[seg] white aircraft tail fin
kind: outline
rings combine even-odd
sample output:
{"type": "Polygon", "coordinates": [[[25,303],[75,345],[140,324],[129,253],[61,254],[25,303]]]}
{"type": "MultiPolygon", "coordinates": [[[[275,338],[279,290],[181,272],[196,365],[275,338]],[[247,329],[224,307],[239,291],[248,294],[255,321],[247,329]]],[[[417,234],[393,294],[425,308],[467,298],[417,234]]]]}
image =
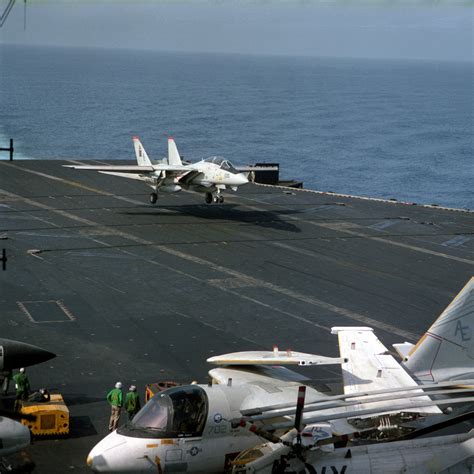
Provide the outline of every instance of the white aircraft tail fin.
{"type": "Polygon", "coordinates": [[[474,377],[474,276],[470,280],[405,357],[403,365],[413,376],[421,381],[435,381],[468,379],[474,377]]]}
{"type": "Polygon", "coordinates": [[[182,164],[181,158],[178,151],[176,144],[173,138],[169,136],[168,141],[168,164],[171,166],[181,166],[182,164]]]}
{"type": "Polygon", "coordinates": [[[152,166],[152,163],[147,154],[142,144],[137,136],[135,136],[131,139],[133,139],[134,146],[137,162],[139,166],[152,166]]]}

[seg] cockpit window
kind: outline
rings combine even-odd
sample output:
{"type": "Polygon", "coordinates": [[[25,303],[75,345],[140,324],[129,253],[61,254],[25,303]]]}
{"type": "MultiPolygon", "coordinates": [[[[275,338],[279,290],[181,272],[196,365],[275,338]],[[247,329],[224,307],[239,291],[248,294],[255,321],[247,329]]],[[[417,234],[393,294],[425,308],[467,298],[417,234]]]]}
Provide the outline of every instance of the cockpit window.
{"type": "Polygon", "coordinates": [[[156,437],[173,437],[200,436],[203,431],[208,411],[208,403],[207,396],[204,390],[197,386],[181,386],[167,390],[155,395],[137,414],[129,424],[128,429],[132,431],[137,430],[151,432],[156,437]]]}
{"type": "Polygon", "coordinates": [[[230,161],[222,157],[217,156],[213,156],[204,160],[204,161],[218,165],[221,169],[234,173],[238,173],[238,172],[234,167],[230,161]]]}
{"type": "Polygon", "coordinates": [[[142,410],[137,413],[133,420],[133,425],[139,427],[150,428],[154,430],[167,431],[168,427],[168,420],[169,416],[172,412],[172,403],[170,397],[162,393],[156,395],[146,404],[142,410]]]}

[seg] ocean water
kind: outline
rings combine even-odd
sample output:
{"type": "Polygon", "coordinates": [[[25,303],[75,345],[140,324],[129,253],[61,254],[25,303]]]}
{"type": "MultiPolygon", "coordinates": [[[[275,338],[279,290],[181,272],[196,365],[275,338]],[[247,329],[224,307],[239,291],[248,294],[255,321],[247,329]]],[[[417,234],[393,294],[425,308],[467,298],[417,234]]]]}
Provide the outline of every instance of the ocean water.
{"type": "Polygon", "coordinates": [[[280,177],[302,180],[306,188],[474,209],[474,67],[472,63],[447,63],[398,61],[169,53],[142,51],[2,46],[0,52],[0,146],[6,145],[9,137],[15,138],[16,158],[45,159],[129,159],[134,158],[131,137],[138,134],[152,159],[166,155],[166,135],[174,136],[181,154],[187,159],[196,160],[212,155],[221,155],[238,164],[261,162],[280,162],[280,177]]]}

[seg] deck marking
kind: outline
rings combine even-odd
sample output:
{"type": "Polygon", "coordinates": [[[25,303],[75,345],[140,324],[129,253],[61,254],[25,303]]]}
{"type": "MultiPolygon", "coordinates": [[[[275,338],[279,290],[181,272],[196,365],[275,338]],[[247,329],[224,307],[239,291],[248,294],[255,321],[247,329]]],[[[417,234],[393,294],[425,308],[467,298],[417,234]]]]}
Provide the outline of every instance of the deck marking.
{"type": "Polygon", "coordinates": [[[442,243],[441,245],[445,246],[446,247],[456,247],[461,246],[465,243],[469,241],[472,237],[465,235],[459,235],[449,240],[442,243]]]}
{"type": "MultiPolygon", "coordinates": [[[[256,286],[262,287],[297,300],[332,312],[349,319],[357,321],[365,325],[383,330],[393,334],[396,334],[408,340],[417,340],[419,336],[409,331],[405,331],[390,324],[384,323],[358,313],[297,292],[251,276],[190,254],[158,244],[152,242],[122,231],[108,227],[104,225],[104,229],[109,229],[111,233],[121,237],[143,245],[151,246],[176,257],[210,268],[214,270],[251,283],[256,286]]],[[[100,226],[100,224],[85,218],[82,218],[69,212],[54,208],[25,197],[23,201],[28,203],[33,206],[44,209],[83,224],[95,226],[100,226]]],[[[4,190],[0,190],[3,194],[18,198],[19,196],[4,190]]]]}
{"type": "Polygon", "coordinates": [[[27,317],[30,321],[36,324],[46,324],[57,323],[72,322],[76,321],[76,318],[61,300],[46,300],[42,301],[16,301],[19,308],[27,317]],[[68,319],[58,320],[39,320],[34,317],[31,312],[27,307],[27,305],[37,305],[39,304],[43,305],[48,304],[56,305],[66,317],[68,319]]]}
{"type": "Polygon", "coordinates": [[[52,234],[36,232],[26,231],[13,231],[18,235],[35,237],[58,238],[63,238],[68,239],[73,238],[77,239],[77,236],[64,234],[52,234]]]}
{"type": "Polygon", "coordinates": [[[246,280],[242,280],[238,278],[221,278],[217,279],[209,279],[206,281],[210,284],[219,288],[222,287],[232,289],[254,287],[253,283],[246,280]]]}
{"type": "Polygon", "coordinates": [[[382,221],[369,226],[368,227],[372,229],[381,231],[397,223],[395,220],[384,220],[386,221],[382,221]]]}

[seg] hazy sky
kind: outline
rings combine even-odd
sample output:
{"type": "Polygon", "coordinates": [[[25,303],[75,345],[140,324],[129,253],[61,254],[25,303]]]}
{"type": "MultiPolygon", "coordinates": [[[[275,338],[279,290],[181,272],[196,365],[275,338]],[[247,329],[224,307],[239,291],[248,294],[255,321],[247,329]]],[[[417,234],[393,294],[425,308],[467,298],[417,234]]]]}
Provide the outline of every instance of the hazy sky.
{"type": "MultiPolygon", "coordinates": [[[[49,1],[27,0],[27,30],[23,30],[23,0],[18,0],[0,33],[0,40],[5,43],[37,44],[157,49],[167,51],[193,51],[315,56],[431,59],[473,61],[474,0],[461,2],[425,1],[364,1],[325,2],[308,0],[288,2],[273,0],[216,0],[127,2],[123,1],[49,1]]],[[[0,8],[3,13],[7,0],[0,0],[0,8]]]]}

